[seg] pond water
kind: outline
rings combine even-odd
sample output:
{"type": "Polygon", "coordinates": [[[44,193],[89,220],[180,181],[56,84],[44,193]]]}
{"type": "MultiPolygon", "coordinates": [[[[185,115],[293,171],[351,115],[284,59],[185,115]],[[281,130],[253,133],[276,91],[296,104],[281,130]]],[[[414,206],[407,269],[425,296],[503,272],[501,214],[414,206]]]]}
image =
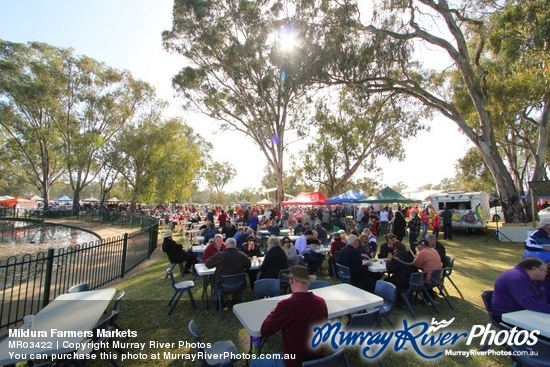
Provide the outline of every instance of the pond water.
{"type": "Polygon", "coordinates": [[[41,251],[45,252],[49,248],[62,248],[96,241],[100,239],[99,237],[83,230],[57,225],[27,222],[21,221],[0,221],[0,260],[11,256],[25,254],[34,254],[41,251]]]}

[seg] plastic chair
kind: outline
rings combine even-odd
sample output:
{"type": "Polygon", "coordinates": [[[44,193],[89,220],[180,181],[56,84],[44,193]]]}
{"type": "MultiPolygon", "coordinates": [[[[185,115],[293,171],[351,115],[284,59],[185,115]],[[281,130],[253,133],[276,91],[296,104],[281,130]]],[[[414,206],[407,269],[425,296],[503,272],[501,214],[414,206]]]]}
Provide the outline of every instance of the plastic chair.
{"type": "Polygon", "coordinates": [[[311,282],[310,281],[308,289],[311,290],[326,287],[327,287],[331,284],[327,281],[323,280],[316,280],[311,282]]]}
{"type": "Polygon", "coordinates": [[[122,298],[125,294],[126,293],[122,290],[121,290],[115,301],[112,312],[115,315],[105,315],[101,317],[98,323],[98,324],[104,322],[105,319],[110,318],[111,318],[110,325],[111,326],[121,331],[122,331],[126,330],[116,323],[116,321],[120,315],[121,308],[120,307],[120,303],[122,298]]]}
{"type": "Polygon", "coordinates": [[[452,279],[451,276],[453,271],[454,265],[454,258],[451,256],[447,255],[446,257],[445,255],[445,261],[447,266],[445,272],[445,277],[450,281],[453,286],[457,291],[462,299],[464,299],[463,295],[452,279]]]}
{"type": "Polygon", "coordinates": [[[82,283],[73,286],[68,289],[67,293],[74,293],[88,291],[90,290],[89,285],[86,283],[82,283]]]}
{"type": "Polygon", "coordinates": [[[380,318],[380,309],[375,309],[373,310],[367,311],[363,313],[359,313],[350,315],[350,318],[348,323],[348,327],[360,328],[367,329],[372,329],[378,327],[380,324],[379,318],[380,318]]]}
{"type": "Polygon", "coordinates": [[[242,302],[245,302],[244,294],[244,290],[246,286],[246,280],[245,273],[237,273],[239,274],[226,275],[222,276],[220,282],[220,286],[216,288],[216,292],[217,296],[220,321],[222,318],[222,314],[223,306],[222,308],[223,298],[223,294],[240,294],[242,302]]]}
{"type": "Polygon", "coordinates": [[[352,284],[351,279],[351,272],[349,268],[338,263],[336,263],[336,272],[339,280],[343,283],[345,283],[352,284]]]}
{"type": "Polygon", "coordinates": [[[278,279],[270,278],[260,279],[255,282],[254,287],[255,300],[272,297],[279,296],[281,292],[280,283],[278,279]]]}
{"type": "Polygon", "coordinates": [[[192,305],[195,310],[196,307],[193,296],[191,290],[194,286],[194,281],[184,281],[177,283],[175,282],[172,271],[169,267],[166,272],[170,279],[172,288],[174,289],[174,293],[172,297],[167,306],[172,306],[166,315],[171,315],[176,305],[182,296],[184,292],[187,292],[190,299],[192,305]]]}
{"type": "Polygon", "coordinates": [[[345,349],[342,348],[337,351],[331,355],[315,360],[308,361],[302,363],[302,367],[350,367],[349,362],[345,353],[345,349]]]}
{"type": "Polygon", "coordinates": [[[377,280],[375,285],[375,289],[374,293],[384,299],[384,304],[376,308],[380,310],[380,317],[384,317],[388,321],[392,328],[394,328],[394,325],[388,316],[393,312],[396,303],[398,294],[397,289],[394,284],[386,281],[377,280]]]}
{"type": "Polygon", "coordinates": [[[283,269],[279,271],[278,280],[279,278],[281,293],[286,294],[288,291],[290,285],[289,284],[289,279],[283,276],[283,274],[289,274],[290,269],[283,269]]]}
{"type": "Polygon", "coordinates": [[[335,267],[335,264],[338,263],[340,254],[340,251],[335,251],[334,254],[334,260],[331,264],[333,277],[336,281],[338,279],[335,267]]]}
{"type": "MultiPolygon", "coordinates": [[[[497,320],[495,318],[492,311],[492,300],[494,291],[492,290],[486,290],[481,293],[481,297],[483,301],[484,305],[489,317],[491,322],[494,327],[500,330],[502,327],[501,328],[501,323],[497,320]]],[[[488,349],[489,345],[488,343],[480,347],[479,351],[484,351],[488,349]]]]}
{"type": "MultiPolygon", "coordinates": [[[[177,266],[179,265],[180,270],[182,278],[185,274],[184,267],[183,268],[183,263],[173,263],[171,262],[170,270],[173,272],[173,269],[177,266]]],[[[168,276],[168,274],[166,274],[164,279],[166,279],[168,276]]]]}
{"type": "Polygon", "coordinates": [[[202,343],[198,328],[194,320],[191,320],[188,325],[188,330],[193,339],[196,341],[195,346],[198,356],[202,356],[202,366],[233,366],[232,360],[229,358],[223,358],[224,355],[237,355],[238,352],[236,347],[233,342],[229,340],[210,343],[202,343]],[[202,346],[211,344],[211,346],[205,348],[202,346]]]}
{"type": "MultiPolygon", "coordinates": [[[[113,318],[117,317],[114,309],[109,316],[101,321],[94,327],[93,332],[93,337],[89,340],[99,347],[97,350],[106,353],[109,351],[105,348],[110,345],[111,338],[108,333],[99,332],[100,330],[111,331],[113,323],[114,323],[113,318]]],[[[112,366],[117,367],[119,366],[115,359],[108,359],[112,366]]],[[[126,352],[120,348],[115,348],[117,352],[122,355],[126,352]]]]}
{"type": "Polygon", "coordinates": [[[434,288],[438,289],[440,294],[444,299],[451,309],[455,309],[454,308],[448,299],[446,293],[444,284],[446,269],[448,268],[444,268],[444,269],[435,270],[432,272],[431,279],[431,288],[434,289],[434,288]]]}
{"type": "Polygon", "coordinates": [[[410,275],[409,283],[409,287],[406,292],[401,293],[401,297],[403,301],[412,315],[414,320],[416,318],[416,314],[410,302],[415,296],[415,298],[420,295],[424,303],[430,312],[433,317],[434,314],[431,307],[428,302],[429,301],[434,308],[437,313],[439,313],[439,311],[433,300],[427,291],[425,286],[425,282],[427,274],[426,272],[417,272],[410,275]]]}
{"type": "MultiPolygon", "coordinates": [[[[513,352],[514,367],[518,366],[525,367],[533,367],[550,366],[550,341],[540,337],[535,345],[530,346],[525,343],[519,346],[514,344],[506,345],[507,349],[513,352]]],[[[505,323],[501,323],[499,327],[503,330],[511,331],[512,327],[505,323]]]]}

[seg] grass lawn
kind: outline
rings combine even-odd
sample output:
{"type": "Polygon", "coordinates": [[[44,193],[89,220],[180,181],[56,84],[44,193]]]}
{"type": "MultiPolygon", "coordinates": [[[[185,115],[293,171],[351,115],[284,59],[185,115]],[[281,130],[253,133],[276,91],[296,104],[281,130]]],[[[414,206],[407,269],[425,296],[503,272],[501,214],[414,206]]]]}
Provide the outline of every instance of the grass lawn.
{"type": "MultiPolygon", "coordinates": [[[[168,299],[173,295],[169,282],[163,278],[169,264],[165,255],[157,248],[153,257],[130,276],[112,286],[125,291],[119,324],[126,328],[137,331],[137,337],[119,340],[126,342],[146,342],[144,351],[134,348],[126,349],[137,359],[121,362],[125,366],[200,366],[198,361],[165,359],[163,352],[194,355],[194,350],[189,348],[178,348],[178,343],[193,342],[187,331],[187,325],[192,318],[196,320],[204,342],[210,342],[231,339],[241,353],[246,353],[249,347],[249,335],[231,311],[224,310],[224,321],[220,321],[212,301],[209,310],[201,299],[202,281],[201,276],[195,281],[194,294],[198,309],[193,311],[187,295],[183,296],[171,316],[166,316],[168,299]],[[165,343],[175,343],[175,348],[150,347],[150,341],[165,343]]],[[[448,255],[455,256],[455,265],[452,277],[464,296],[463,300],[450,283],[446,283],[455,311],[451,310],[441,297],[436,301],[442,314],[436,317],[437,321],[455,319],[449,331],[469,333],[472,325],[479,324],[484,325],[490,322],[483,305],[480,294],[483,290],[492,289],[494,281],[499,274],[519,262],[523,252],[523,244],[496,241],[494,237],[485,243],[488,236],[459,232],[455,232],[453,241],[440,241],[446,246],[448,255]]],[[[394,352],[392,348],[383,354],[382,361],[385,366],[424,366],[428,364],[436,366],[508,366],[513,363],[507,356],[476,356],[472,357],[446,356],[428,361],[410,350],[394,352]]],[[[406,319],[410,323],[415,322],[405,308],[396,308],[391,318],[398,329],[402,329],[402,320],[406,319]]],[[[347,353],[352,366],[377,365],[376,361],[366,361],[358,356],[358,348],[348,348],[347,353]]],[[[281,352],[281,338],[280,334],[269,338],[264,348],[264,352],[281,352]]],[[[471,346],[465,346],[465,338],[463,342],[452,346],[440,347],[435,351],[479,349],[479,340],[471,346]]],[[[420,302],[415,307],[419,321],[431,322],[431,315],[420,302]]],[[[325,262],[323,278],[335,283],[328,275],[325,262]]],[[[254,298],[249,288],[245,294],[247,301],[254,298]]],[[[107,365],[107,361],[97,361],[88,365],[107,365]]],[[[176,267],[175,272],[177,280],[182,279],[176,267]]],[[[186,275],[185,280],[191,279],[191,275],[186,275]]],[[[494,347],[495,352],[504,348],[494,347]]],[[[245,366],[244,360],[237,365],[245,366]]],[[[387,323],[383,320],[383,326],[388,327],[387,323]]],[[[182,239],[175,237],[179,243],[182,239]]]]}

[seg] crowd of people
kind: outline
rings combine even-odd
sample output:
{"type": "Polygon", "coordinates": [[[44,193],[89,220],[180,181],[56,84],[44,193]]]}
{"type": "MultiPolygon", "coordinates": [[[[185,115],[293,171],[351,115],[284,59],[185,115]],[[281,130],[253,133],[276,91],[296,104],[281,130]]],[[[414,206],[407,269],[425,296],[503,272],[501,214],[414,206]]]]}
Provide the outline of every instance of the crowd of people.
{"type": "MultiPolygon", "coordinates": [[[[421,211],[416,208],[394,211],[386,207],[374,215],[368,208],[356,212],[356,227],[346,227],[347,222],[341,221],[342,229],[334,228],[334,215],[339,220],[347,214],[341,207],[334,210],[323,208],[312,210],[295,208],[286,210],[250,208],[239,211],[220,210],[216,215],[211,209],[196,216],[197,220],[204,214],[209,221],[202,233],[207,245],[202,260],[208,268],[216,268],[213,280],[214,287],[218,284],[222,275],[247,272],[252,288],[256,279],[278,278],[280,270],[290,268],[289,279],[292,296],[278,305],[263,323],[261,331],[264,337],[283,330],[283,352],[296,354],[303,361],[319,357],[319,351],[310,349],[300,341],[306,340],[303,333],[314,324],[327,320],[326,302],[308,291],[308,283],[315,278],[314,273],[322,266],[325,256],[311,250],[317,245],[328,244],[330,248],[328,263],[331,272],[337,263],[350,269],[352,285],[374,293],[375,281],[382,279],[382,273],[367,271],[371,260],[386,259],[387,276],[382,280],[393,283],[399,292],[407,291],[411,274],[419,271],[426,272],[427,288],[434,287],[431,276],[434,271],[448,267],[446,249],[439,239],[439,228],[443,227],[444,239],[452,240],[451,216],[445,210],[439,215],[428,208],[421,211]],[[258,232],[261,228],[269,232],[266,252],[262,253],[258,245],[258,232]],[[294,246],[289,236],[278,236],[281,229],[291,228],[297,237],[294,246]],[[250,257],[264,257],[258,270],[252,271],[250,257]],[[313,303],[319,303],[315,313],[299,311],[310,310],[313,303]],[[247,225],[238,225],[238,219],[248,217],[247,225]],[[213,225],[215,218],[219,221],[220,230],[213,225]],[[385,240],[379,244],[377,240],[380,235],[385,240]],[[408,237],[409,248],[402,242],[408,237]]],[[[550,256],[550,219],[543,219],[538,230],[531,234],[526,242],[524,258],[512,269],[506,271],[496,279],[491,310],[499,321],[503,313],[526,309],[550,314],[550,256]]],[[[189,272],[197,260],[193,254],[174,242],[168,232],[162,247],[173,262],[186,262],[185,269],[189,272]]],[[[171,218],[167,222],[175,228],[180,224],[171,218]]],[[[263,366],[258,361],[252,365],[263,366]]]]}

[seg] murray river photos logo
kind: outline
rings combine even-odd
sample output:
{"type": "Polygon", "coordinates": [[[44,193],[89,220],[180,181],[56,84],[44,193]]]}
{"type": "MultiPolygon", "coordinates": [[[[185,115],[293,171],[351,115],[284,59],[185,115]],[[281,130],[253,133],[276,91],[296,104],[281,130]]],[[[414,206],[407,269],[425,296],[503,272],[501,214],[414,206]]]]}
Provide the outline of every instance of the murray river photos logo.
{"type": "Polygon", "coordinates": [[[447,330],[456,318],[452,318],[448,321],[444,320],[439,322],[432,318],[431,324],[424,321],[409,324],[408,320],[403,320],[403,328],[399,330],[366,330],[348,329],[339,322],[326,324],[314,328],[311,346],[316,347],[322,344],[326,344],[335,349],[345,346],[360,346],[363,358],[370,359],[379,357],[386,351],[392,349],[396,352],[403,350],[414,350],[421,358],[432,359],[438,358],[445,354],[445,350],[459,342],[465,341],[465,345],[469,346],[473,344],[485,345],[486,344],[498,346],[509,345],[533,345],[537,343],[539,331],[518,330],[515,326],[512,330],[492,330],[491,324],[483,325],[474,325],[469,332],[459,332],[447,330]]]}

